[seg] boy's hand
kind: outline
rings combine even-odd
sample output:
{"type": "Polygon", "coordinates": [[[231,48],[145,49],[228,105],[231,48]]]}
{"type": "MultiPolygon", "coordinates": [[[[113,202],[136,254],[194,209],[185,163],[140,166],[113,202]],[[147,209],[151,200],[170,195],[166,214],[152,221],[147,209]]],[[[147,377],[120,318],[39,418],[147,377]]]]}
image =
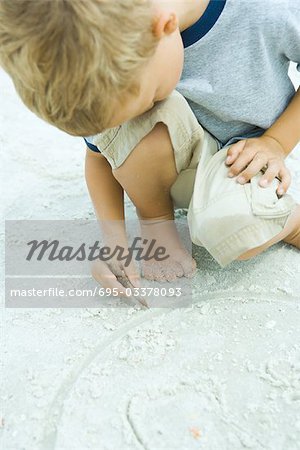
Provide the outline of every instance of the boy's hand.
{"type": "Polygon", "coordinates": [[[231,166],[228,175],[231,177],[239,175],[237,181],[241,184],[245,184],[262,169],[266,167],[264,175],[261,178],[259,184],[263,187],[267,187],[273,180],[276,176],[280,181],[277,191],[278,196],[285,194],[291,183],[291,177],[290,172],[285,165],[285,152],[279,142],[270,136],[264,135],[260,137],[240,141],[229,148],[225,162],[226,164],[231,166]]]}
{"type": "Polygon", "coordinates": [[[118,277],[127,276],[131,283],[136,287],[140,287],[139,275],[137,271],[136,266],[132,260],[127,267],[121,262],[123,261],[113,260],[108,263],[100,260],[95,260],[92,266],[92,275],[95,280],[101,284],[104,289],[108,289],[115,290],[112,292],[117,292],[119,297],[129,297],[126,294],[126,287],[119,282],[118,277]]]}

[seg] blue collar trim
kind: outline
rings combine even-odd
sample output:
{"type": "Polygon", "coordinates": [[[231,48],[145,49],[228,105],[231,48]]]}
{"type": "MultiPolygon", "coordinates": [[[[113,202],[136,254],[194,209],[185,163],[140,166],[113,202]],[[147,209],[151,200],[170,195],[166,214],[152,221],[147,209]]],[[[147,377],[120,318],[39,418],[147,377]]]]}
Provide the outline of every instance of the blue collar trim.
{"type": "Polygon", "coordinates": [[[199,20],[190,27],[185,30],[181,33],[182,40],[185,48],[190,46],[199,40],[208,33],[215,24],[220,16],[225,6],[227,0],[211,0],[207,7],[203,15],[199,19],[199,20]]]}

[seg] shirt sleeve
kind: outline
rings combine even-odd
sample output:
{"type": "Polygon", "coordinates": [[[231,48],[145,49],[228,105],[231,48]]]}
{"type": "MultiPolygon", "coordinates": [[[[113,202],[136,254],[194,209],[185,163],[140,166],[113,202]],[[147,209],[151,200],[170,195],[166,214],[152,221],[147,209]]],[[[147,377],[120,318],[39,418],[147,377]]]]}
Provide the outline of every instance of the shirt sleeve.
{"type": "MultiPolygon", "coordinates": [[[[286,10],[286,22],[283,29],[281,29],[282,37],[282,52],[289,60],[294,62],[298,64],[298,70],[300,70],[300,2],[293,0],[288,0],[286,10]]],[[[281,24],[281,27],[284,25],[281,24]]]]}
{"type": "Polygon", "coordinates": [[[84,140],[89,149],[95,152],[101,153],[97,146],[88,141],[87,137],[86,139],[85,137],[84,140]]]}

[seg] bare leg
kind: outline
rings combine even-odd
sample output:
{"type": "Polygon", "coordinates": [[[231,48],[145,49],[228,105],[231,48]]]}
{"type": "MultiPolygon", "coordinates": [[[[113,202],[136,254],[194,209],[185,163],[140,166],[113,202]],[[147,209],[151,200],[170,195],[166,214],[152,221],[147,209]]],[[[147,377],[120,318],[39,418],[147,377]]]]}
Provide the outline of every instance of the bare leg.
{"type": "MultiPolygon", "coordinates": [[[[162,123],[157,123],[153,130],[141,141],[121,166],[113,171],[114,176],[130,197],[137,209],[138,216],[142,221],[142,229],[143,237],[150,239],[156,239],[159,244],[164,246],[172,256],[173,268],[162,267],[158,265],[144,267],[145,276],[150,279],[164,279],[171,280],[183,275],[189,276],[195,272],[195,263],[186,251],[182,253],[184,251],[175,227],[172,221],[174,217],[173,203],[170,194],[170,189],[177,176],[173,149],[167,127],[162,123]],[[157,221],[156,225],[151,221],[157,221]]],[[[247,260],[259,254],[273,245],[283,240],[300,249],[300,205],[298,205],[290,216],[284,229],[276,236],[266,243],[250,250],[241,255],[237,260],[247,260]]]]}
{"type": "Polygon", "coordinates": [[[170,189],[177,176],[173,149],[167,126],[160,122],[156,124],[152,131],[146,136],[141,141],[121,166],[113,171],[113,175],[122,186],[136,207],[140,219],[143,238],[156,240],[158,246],[164,246],[171,258],[164,262],[153,262],[145,263],[143,269],[145,278],[162,281],[166,280],[170,281],[182,276],[191,276],[195,273],[196,263],[183,246],[181,242],[174,223],[174,210],[172,200],[170,196],[170,189]]]}
{"type": "Polygon", "coordinates": [[[300,249],[300,205],[297,206],[292,213],[289,218],[283,230],[277,235],[267,242],[261,246],[252,249],[246,252],[239,257],[238,260],[246,260],[251,258],[259,254],[273,245],[283,240],[283,241],[288,243],[300,249]]]}

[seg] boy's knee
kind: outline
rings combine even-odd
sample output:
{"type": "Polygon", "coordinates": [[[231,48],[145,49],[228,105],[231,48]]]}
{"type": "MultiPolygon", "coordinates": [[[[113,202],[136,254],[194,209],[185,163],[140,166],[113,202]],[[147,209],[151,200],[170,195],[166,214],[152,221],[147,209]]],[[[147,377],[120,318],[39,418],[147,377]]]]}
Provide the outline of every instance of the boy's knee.
{"type": "Polygon", "coordinates": [[[162,122],[158,122],[154,127],[137,145],[119,167],[113,170],[114,177],[120,182],[126,178],[129,173],[132,177],[135,174],[142,175],[145,180],[150,176],[153,177],[168,181],[169,179],[173,182],[177,174],[175,164],[174,154],[172,144],[168,130],[168,127],[162,122]]]}
{"type": "Polygon", "coordinates": [[[164,158],[169,157],[173,152],[172,144],[170,136],[167,125],[162,122],[157,122],[154,127],[140,142],[133,152],[137,153],[136,150],[146,159],[153,158],[155,157],[157,161],[160,160],[164,160],[164,158]],[[151,152],[148,150],[151,149],[151,152]]]}

